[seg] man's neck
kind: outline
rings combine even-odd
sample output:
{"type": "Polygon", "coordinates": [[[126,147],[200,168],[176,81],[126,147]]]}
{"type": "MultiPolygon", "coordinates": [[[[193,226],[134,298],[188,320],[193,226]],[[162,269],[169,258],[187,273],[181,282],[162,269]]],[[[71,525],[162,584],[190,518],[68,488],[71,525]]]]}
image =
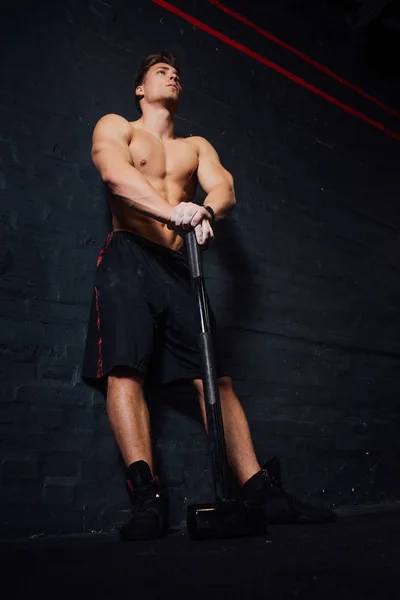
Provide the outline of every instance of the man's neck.
{"type": "Polygon", "coordinates": [[[161,140],[173,139],[174,135],[174,125],[173,120],[174,116],[172,112],[163,106],[148,106],[143,108],[143,112],[142,116],[139,120],[140,125],[142,128],[161,140]]]}

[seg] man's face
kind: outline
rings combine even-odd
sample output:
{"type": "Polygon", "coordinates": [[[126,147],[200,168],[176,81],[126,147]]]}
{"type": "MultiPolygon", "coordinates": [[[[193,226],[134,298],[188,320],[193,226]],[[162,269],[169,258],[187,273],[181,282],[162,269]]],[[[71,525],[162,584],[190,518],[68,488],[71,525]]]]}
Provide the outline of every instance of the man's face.
{"type": "Polygon", "coordinates": [[[147,73],[141,86],[137,86],[137,95],[143,95],[148,104],[158,102],[177,105],[182,92],[182,87],[180,82],[180,78],[175,68],[165,63],[157,63],[150,68],[147,73]]]}

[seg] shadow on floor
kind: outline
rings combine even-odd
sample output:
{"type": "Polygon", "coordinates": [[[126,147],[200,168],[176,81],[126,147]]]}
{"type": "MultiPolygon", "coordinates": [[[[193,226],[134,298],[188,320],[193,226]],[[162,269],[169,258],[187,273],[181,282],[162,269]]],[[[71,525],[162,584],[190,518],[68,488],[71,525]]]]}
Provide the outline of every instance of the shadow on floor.
{"type": "Polygon", "coordinates": [[[31,596],[66,598],[71,596],[101,599],[105,598],[142,597],[147,599],[173,597],[220,599],[267,598],[334,599],[347,600],[397,597],[394,591],[400,582],[400,508],[392,507],[385,510],[372,510],[363,514],[356,510],[338,511],[339,519],[336,524],[313,526],[272,526],[268,536],[203,542],[192,542],[183,531],[177,531],[165,538],[151,542],[120,543],[115,534],[101,534],[0,543],[0,557],[2,568],[2,587],[9,590],[7,598],[19,598],[31,596]]]}

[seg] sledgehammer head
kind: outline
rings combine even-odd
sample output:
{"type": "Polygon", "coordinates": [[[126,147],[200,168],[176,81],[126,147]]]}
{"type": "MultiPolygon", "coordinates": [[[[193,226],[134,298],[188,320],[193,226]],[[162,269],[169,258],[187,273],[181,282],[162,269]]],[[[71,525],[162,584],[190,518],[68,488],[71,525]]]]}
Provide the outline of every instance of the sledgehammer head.
{"type": "Polygon", "coordinates": [[[260,535],[267,533],[267,524],[265,514],[263,509],[258,507],[248,507],[242,502],[233,500],[231,501],[217,502],[212,504],[190,505],[187,510],[187,527],[190,538],[194,540],[198,540],[239,537],[241,536],[260,535]]]}

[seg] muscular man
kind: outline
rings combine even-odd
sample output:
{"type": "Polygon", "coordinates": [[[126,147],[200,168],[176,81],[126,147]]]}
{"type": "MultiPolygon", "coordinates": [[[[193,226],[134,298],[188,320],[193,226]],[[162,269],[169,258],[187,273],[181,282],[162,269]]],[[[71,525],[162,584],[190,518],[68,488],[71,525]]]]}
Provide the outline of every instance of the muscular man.
{"type": "MultiPolygon", "coordinates": [[[[213,224],[228,216],[236,202],[232,175],[222,166],[216,151],[208,141],[201,137],[178,138],[174,134],[174,118],[182,92],[180,73],[171,54],[163,53],[147,57],[138,72],[135,86],[136,103],[142,117],[132,122],[113,113],[102,117],[94,128],[92,158],[105,185],[112,214],[112,230],[98,258],[82,375],[106,382],[107,411],[111,427],[127,469],[127,489],[134,507],[130,521],[120,529],[122,539],[142,539],[159,537],[166,529],[164,490],[153,471],[149,416],[143,390],[147,377],[159,384],[185,379],[191,380],[198,394],[205,426],[206,421],[198,343],[198,312],[191,286],[190,274],[184,250],[185,231],[194,230],[200,248],[206,249],[214,238],[213,224]],[[193,202],[198,181],[206,194],[203,207],[193,202]]],[[[246,417],[232,386],[230,374],[224,370],[219,353],[215,356],[229,464],[239,482],[244,501],[264,505],[269,522],[323,522],[336,520],[335,513],[299,502],[282,490],[276,462],[272,461],[261,467],[255,454],[246,417]]],[[[217,339],[215,319],[210,306],[213,335],[217,339]]]]}

